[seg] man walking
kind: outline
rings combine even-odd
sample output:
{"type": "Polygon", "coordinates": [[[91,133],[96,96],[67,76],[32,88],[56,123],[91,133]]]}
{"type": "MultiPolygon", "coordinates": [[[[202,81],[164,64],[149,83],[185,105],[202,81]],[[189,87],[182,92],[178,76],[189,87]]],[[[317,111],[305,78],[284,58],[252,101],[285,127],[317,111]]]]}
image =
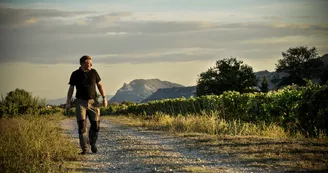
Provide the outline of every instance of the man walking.
{"type": "Polygon", "coordinates": [[[89,145],[90,143],[92,153],[96,153],[97,151],[96,143],[100,126],[100,116],[99,103],[96,97],[96,85],[103,99],[103,104],[106,108],[107,104],[107,101],[105,97],[105,92],[102,84],[100,83],[101,79],[99,75],[96,70],[91,68],[92,66],[92,57],[85,55],[80,58],[80,67],[72,73],[69,82],[69,86],[66,105],[66,110],[70,110],[70,104],[71,100],[74,90],[74,85],[76,88],[76,117],[78,126],[79,140],[82,151],[81,154],[86,154],[89,149],[89,145]],[[87,133],[87,117],[91,125],[89,132],[89,136],[87,133]]]}

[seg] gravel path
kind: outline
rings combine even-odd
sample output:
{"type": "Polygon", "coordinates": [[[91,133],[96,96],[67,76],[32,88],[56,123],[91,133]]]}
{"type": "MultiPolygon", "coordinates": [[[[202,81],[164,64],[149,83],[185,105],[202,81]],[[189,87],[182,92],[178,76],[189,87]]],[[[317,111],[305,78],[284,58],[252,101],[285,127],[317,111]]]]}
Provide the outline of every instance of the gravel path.
{"type": "MultiPolygon", "coordinates": [[[[237,161],[230,163],[224,163],[220,162],[220,158],[225,157],[230,157],[227,155],[213,155],[205,148],[201,148],[197,150],[193,150],[188,147],[192,142],[175,137],[150,131],[145,131],[112,123],[113,122],[103,119],[101,121],[101,127],[97,144],[99,153],[95,154],[90,153],[86,155],[86,160],[81,161],[82,168],[77,168],[78,171],[85,172],[109,172],[113,173],[120,172],[128,173],[131,172],[135,173],[140,172],[191,172],[189,170],[207,172],[267,172],[269,171],[257,168],[245,167],[237,161]]],[[[78,142],[77,125],[75,119],[66,119],[61,122],[61,126],[72,138],[79,147],[78,142]]]]}

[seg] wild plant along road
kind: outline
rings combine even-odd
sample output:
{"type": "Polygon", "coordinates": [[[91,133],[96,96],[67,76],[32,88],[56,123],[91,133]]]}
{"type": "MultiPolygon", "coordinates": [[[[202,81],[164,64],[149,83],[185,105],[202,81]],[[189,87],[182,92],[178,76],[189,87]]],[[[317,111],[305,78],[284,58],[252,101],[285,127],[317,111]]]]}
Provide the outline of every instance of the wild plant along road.
{"type": "MultiPolygon", "coordinates": [[[[135,173],[138,172],[271,172],[260,168],[249,167],[235,160],[228,162],[221,162],[220,159],[230,157],[228,154],[222,155],[213,154],[210,150],[203,148],[194,149],[190,146],[194,145],[194,142],[167,135],[162,133],[151,131],[146,131],[113,123],[105,119],[101,120],[101,128],[97,144],[98,148],[98,154],[89,153],[85,156],[85,160],[81,161],[77,164],[76,163],[75,171],[80,172],[122,172],[126,173],[131,172],[135,173]]],[[[61,122],[61,126],[72,138],[76,142],[76,146],[79,147],[78,142],[77,125],[75,119],[66,119],[61,122]]]]}

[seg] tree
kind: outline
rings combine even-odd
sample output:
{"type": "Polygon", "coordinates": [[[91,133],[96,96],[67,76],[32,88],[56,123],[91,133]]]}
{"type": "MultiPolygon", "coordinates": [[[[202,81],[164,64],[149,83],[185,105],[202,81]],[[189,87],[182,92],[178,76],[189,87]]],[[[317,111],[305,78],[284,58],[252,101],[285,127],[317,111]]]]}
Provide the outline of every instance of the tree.
{"type": "Polygon", "coordinates": [[[267,76],[265,75],[261,84],[260,88],[261,92],[265,92],[265,93],[269,91],[268,87],[268,83],[267,76]]]}
{"type": "Polygon", "coordinates": [[[276,71],[279,72],[283,72],[288,74],[288,75],[284,77],[279,81],[278,85],[280,86],[289,85],[293,83],[296,84],[301,85],[305,85],[306,83],[305,79],[308,79],[319,78],[322,72],[321,72],[324,64],[323,63],[318,57],[318,55],[317,51],[315,47],[309,48],[306,46],[298,46],[300,47],[289,48],[286,52],[282,52],[283,59],[278,60],[278,64],[276,64],[276,71]]]}
{"type": "Polygon", "coordinates": [[[328,81],[328,65],[325,65],[323,68],[320,78],[321,82],[321,84],[326,84],[328,81]]]}
{"type": "Polygon", "coordinates": [[[225,59],[217,61],[215,67],[209,68],[206,72],[202,72],[199,76],[197,83],[196,92],[197,96],[204,95],[214,94],[218,95],[223,93],[224,91],[235,90],[233,91],[245,92],[247,88],[251,87],[256,86],[256,77],[253,71],[252,67],[242,63],[244,61],[239,61],[235,58],[228,58],[230,59],[225,59]]]}
{"type": "Polygon", "coordinates": [[[217,73],[216,73],[215,69],[211,68],[210,68],[205,72],[201,73],[197,82],[196,90],[196,94],[197,96],[211,94],[215,94],[216,80],[217,73]]]}
{"type": "Polygon", "coordinates": [[[41,106],[45,106],[45,100],[42,100],[37,97],[33,97],[32,94],[22,89],[17,89],[8,93],[7,94],[5,98],[2,97],[0,113],[0,117],[3,115],[7,115],[11,116],[13,115],[32,114],[37,114],[39,111],[39,107],[41,106]]]}

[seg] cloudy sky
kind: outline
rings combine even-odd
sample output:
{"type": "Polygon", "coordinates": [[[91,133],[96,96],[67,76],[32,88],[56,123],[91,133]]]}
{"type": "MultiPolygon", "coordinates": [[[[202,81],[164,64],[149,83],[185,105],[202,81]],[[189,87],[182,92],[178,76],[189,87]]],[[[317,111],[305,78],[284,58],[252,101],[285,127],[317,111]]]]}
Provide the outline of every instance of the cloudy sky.
{"type": "Polygon", "coordinates": [[[1,59],[0,70],[1,80],[0,93],[4,95],[16,88],[24,89],[42,98],[53,99],[67,96],[68,82],[71,73],[79,67],[79,58],[84,55],[90,55],[93,59],[93,66],[99,73],[107,94],[114,94],[122,85],[136,79],[148,79],[157,78],[189,86],[196,84],[197,75],[214,65],[216,61],[224,58],[235,57],[253,67],[254,71],[266,70],[273,71],[277,60],[281,58],[281,52],[285,51],[290,47],[301,46],[316,47],[320,56],[328,52],[328,0],[175,0],[100,0],[96,1],[74,0],[41,1],[37,0],[17,0],[5,1],[1,0],[0,5],[0,55],[1,59]]]}

